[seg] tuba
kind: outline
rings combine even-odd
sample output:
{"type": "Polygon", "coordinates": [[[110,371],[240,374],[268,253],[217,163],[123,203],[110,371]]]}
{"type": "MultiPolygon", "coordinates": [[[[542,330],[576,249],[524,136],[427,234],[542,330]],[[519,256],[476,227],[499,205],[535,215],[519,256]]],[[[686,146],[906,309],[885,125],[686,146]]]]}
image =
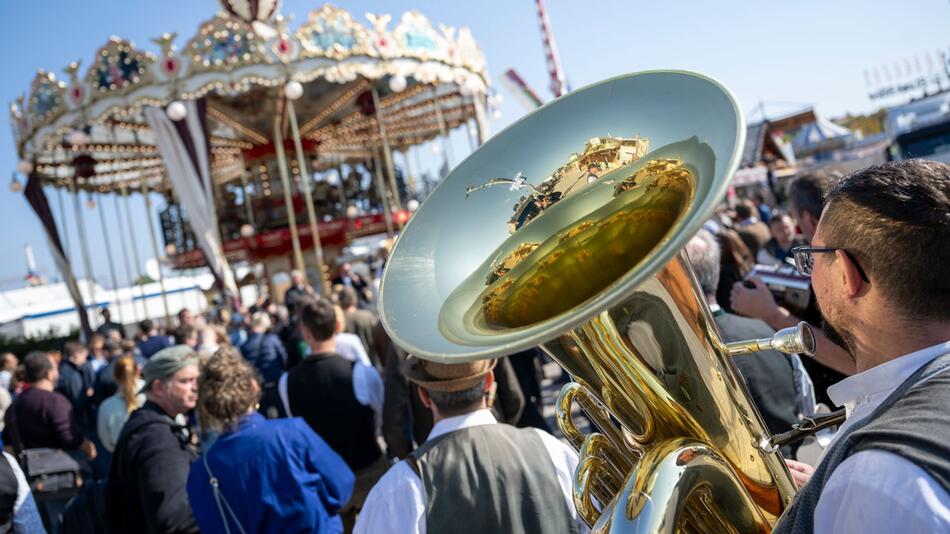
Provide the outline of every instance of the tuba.
{"type": "Polygon", "coordinates": [[[382,281],[379,307],[384,327],[397,345],[421,358],[450,363],[498,357],[538,345],[574,378],[561,391],[556,405],[558,426],[580,455],[572,486],[577,511],[595,532],[768,532],[793,498],[796,486],[730,358],[762,349],[809,353],[815,344],[806,326],[780,331],[773,338],[724,344],[682,250],[723,199],[744,147],[745,124],[735,98],[724,86],[700,74],[677,71],[652,71],[621,76],[577,90],[542,107],[496,135],[456,167],[414,214],[393,247],[382,281]],[[593,429],[585,435],[573,417],[578,408],[586,413],[593,429]]]}

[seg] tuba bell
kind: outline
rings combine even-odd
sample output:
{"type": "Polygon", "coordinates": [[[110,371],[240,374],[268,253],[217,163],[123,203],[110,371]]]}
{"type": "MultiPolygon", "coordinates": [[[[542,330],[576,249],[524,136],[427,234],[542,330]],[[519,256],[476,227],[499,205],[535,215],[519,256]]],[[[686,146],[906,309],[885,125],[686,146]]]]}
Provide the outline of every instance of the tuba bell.
{"type": "Polygon", "coordinates": [[[621,76],[577,90],[542,107],[496,135],[456,167],[414,214],[393,247],[382,281],[379,307],[384,327],[397,345],[421,358],[450,363],[496,357],[539,346],[571,374],[573,381],[561,390],[556,407],[559,428],[580,454],[574,478],[574,499],[579,515],[597,532],[768,532],[795,494],[794,482],[731,360],[732,355],[774,348],[787,352],[809,352],[815,343],[805,327],[778,332],[773,339],[724,344],[682,250],[724,197],[744,144],[745,124],[735,98],[724,86],[700,74],[678,71],[652,71],[621,76]],[[587,414],[594,430],[585,435],[571,416],[577,407],[587,414]]]}

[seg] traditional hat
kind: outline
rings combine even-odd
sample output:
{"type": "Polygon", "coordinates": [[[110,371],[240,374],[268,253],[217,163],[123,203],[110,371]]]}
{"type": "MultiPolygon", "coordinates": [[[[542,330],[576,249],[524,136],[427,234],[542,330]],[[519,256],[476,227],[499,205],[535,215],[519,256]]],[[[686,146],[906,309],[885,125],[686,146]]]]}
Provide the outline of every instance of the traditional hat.
{"type": "Polygon", "coordinates": [[[491,359],[460,363],[442,363],[424,360],[411,355],[406,358],[402,368],[406,376],[410,381],[428,390],[447,392],[462,391],[473,387],[484,381],[484,377],[495,367],[497,360],[491,359]]]}

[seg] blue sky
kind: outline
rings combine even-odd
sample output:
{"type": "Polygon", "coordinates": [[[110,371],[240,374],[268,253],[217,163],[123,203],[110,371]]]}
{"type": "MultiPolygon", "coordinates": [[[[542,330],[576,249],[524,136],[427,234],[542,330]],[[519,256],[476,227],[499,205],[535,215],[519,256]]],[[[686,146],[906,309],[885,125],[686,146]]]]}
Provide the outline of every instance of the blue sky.
{"type": "MultiPolygon", "coordinates": [[[[575,88],[621,73],[658,68],[694,69],[719,79],[732,89],[748,113],[762,100],[773,115],[811,104],[828,116],[873,110],[863,71],[941,49],[950,52],[950,4],[945,0],[888,1],[884,0],[800,0],[795,2],[711,1],[627,2],[548,0],[548,10],[565,72],[575,88]]],[[[0,40],[5,59],[0,91],[4,106],[26,91],[37,69],[46,68],[64,79],[61,68],[79,58],[86,69],[93,54],[113,34],[133,41],[141,48],[157,51],[150,40],[164,32],[178,32],[179,47],[195,32],[200,22],[212,16],[218,6],[214,0],[102,0],[79,2],[68,0],[39,0],[32,2],[4,2],[0,12],[6,22],[0,40]]],[[[417,8],[434,22],[470,27],[486,55],[493,84],[505,96],[501,118],[491,125],[495,132],[526,112],[500,84],[499,76],[510,67],[517,69],[545,100],[550,97],[534,2],[527,0],[456,1],[414,1],[360,1],[339,3],[358,16],[368,12],[399,14],[417,8]]],[[[7,187],[9,174],[0,174],[0,210],[6,223],[0,231],[0,289],[18,286],[26,270],[23,245],[32,242],[41,273],[56,275],[39,224],[21,194],[13,195],[7,187]]],[[[84,209],[95,276],[99,282],[109,286],[105,250],[97,213],[84,209]]],[[[133,197],[140,257],[151,258],[141,197],[133,197]]],[[[0,128],[0,169],[11,172],[17,160],[9,128],[0,128]]],[[[285,0],[281,12],[294,15],[298,25],[310,10],[322,4],[313,1],[285,0]]],[[[469,150],[462,134],[454,137],[455,164],[469,150]]],[[[114,225],[113,199],[107,199],[107,224],[114,225]]],[[[115,231],[112,227],[113,254],[118,254],[115,231]]],[[[76,247],[75,229],[70,228],[70,242],[76,247]]],[[[72,221],[71,203],[67,202],[67,214],[72,221]]],[[[426,152],[423,163],[435,160],[426,152]]],[[[56,196],[50,196],[56,214],[56,196]]]]}

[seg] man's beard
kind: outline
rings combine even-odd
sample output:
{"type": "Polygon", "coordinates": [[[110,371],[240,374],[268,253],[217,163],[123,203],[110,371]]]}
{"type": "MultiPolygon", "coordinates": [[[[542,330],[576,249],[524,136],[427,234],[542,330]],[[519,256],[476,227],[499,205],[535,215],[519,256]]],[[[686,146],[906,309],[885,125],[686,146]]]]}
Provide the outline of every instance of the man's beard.
{"type": "Polygon", "coordinates": [[[846,350],[853,361],[855,360],[852,336],[846,331],[840,331],[833,326],[827,317],[823,317],[822,326],[822,331],[830,341],[846,350]]]}

